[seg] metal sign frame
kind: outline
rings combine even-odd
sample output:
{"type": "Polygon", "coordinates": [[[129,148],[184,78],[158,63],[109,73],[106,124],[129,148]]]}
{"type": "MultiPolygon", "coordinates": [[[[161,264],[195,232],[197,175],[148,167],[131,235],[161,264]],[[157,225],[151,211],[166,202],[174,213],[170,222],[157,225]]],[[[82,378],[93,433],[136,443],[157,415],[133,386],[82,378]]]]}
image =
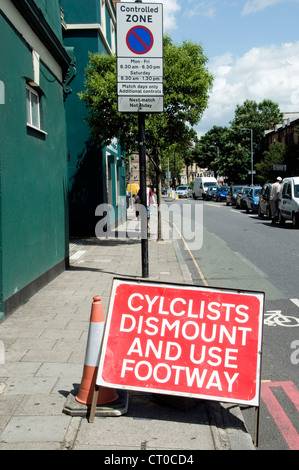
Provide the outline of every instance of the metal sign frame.
{"type": "Polygon", "coordinates": [[[163,79],[163,4],[134,2],[136,3],[120,2],[116,6],[117,32],[117,79],[118,111],[128,113],[160,113],[164,111],[163,79]]]}
{"type": "MultiPolygon", "coordinates": [[[[101,345],[101,351],[95,389],[91,408],[89,421],[93,423],[99,390],[100,386],[133,390],[147,391],[183,396],[240,404],[247,404],[255,408],[254,446],[258,447],[259,435],[261,372],[265,294],[264,292],[244,291],[229,289],[174,284],[132,279],[114,278],[111,291],[109,306],[103,338],[101,345]],[[246,316],[254,315],[257,322],[255,329],[255,354],[256,378],[252,380],[252,386],[255,390],[253,400],[236,400],[232,397],[215,396],[211,395],[191,394],[189,388],[187,393],[183,393],[172,390],[153,389],[146,384],[141,387],[134,386],[123,383],[110,383],[102,378],[109,335],[111,326],[114,321],[113,314],[115,300],[119,295],[118,304],[119,308],[118,315],[123,315],[126,310],[124,297],[116,290],[121,285],[133,286],[132,294],[139,299],[147,298],[140,293],[140,287],[148,288],[158,286],[164,295],[168,289],[175,289],[177,298],[173,300],[172,307],[168,304],[169,313],[175,314],[175,318],[183,318],[179,307],[185,308],[184,316],[188,310],[187,316],[191,319],[199,318],[198,312],[203,312],[200,307],[196,314],[191,302],[188,307],[182,297],[189,291],[196,293],[200,292],[206,296],[218,296],[217,300],[221,300],[223,294],[234,295],[236,300],[240,300],[244,295],[248,301],[251,296],[255,301],[248,310],[246,310],[245,301],[243,306],[236,309],[236,304],[222,304],[226,309],[225,319],[227,320],[232,308],[237,312],[239,317],[237,321],[241,323],[246,320],[246,316]]],[[[117,368],[121,359],[118,353],[117,347],[108,348],[109,361],[115,355],[115,365],[117,368]]],[[[131,296],[130,304],[134,312],[141,315],[140,308],[141,304],[134,304],[131,296]]],[[[153,306],[157,299],[148,297],[149,314],[153,313],[153,306]]],[[[214,307],[219,307],[220,302],[215,304],[215,297],[213,305],[210,309],[211,317],[218,316],[214,307]]],[[[162,317],[167,314],[167,307],[164,311],[164,304],[159,303],[159,313],[162,317]]],[[[168,348],[169,359],[173,360],[177,350],[168,348]]],[[[135,326],[139,335],[142,330],[142,323],[139,319],[135,326]]],[[[116,339],[116,345],[124,343],[121,337],[118,333],[116,339]]],[[[136,344],[135,355],[140,353],[136,344]]],[[[109,364],[109,370],[113,370],[114,365],[109,364]]],[[[249,335],[250,344],[254,338],[249,335]]],[[[248,362],[244,367],[246,374],[248,362]]],[[[150,327],[155,328],[155,322],[150,327]]],[[[132,344],[129,350],[133,351],[132,344]]]]}
{"type": "Polygon", "coordinates": [[[102,386],[177,395],[254,406],[259,406],[260,379],[264,302],[264,293],[229,289],[161,283],[152,281],[119,279],[114,278],[103,340],[97,380],[97,384],[102,386]],[[131,343],[136,341],[136,337],[140,338],[140,345],[150,340],[155,343],[155,347],[162,346],[161,342],[168,343],[165,351],[155,358],[138,356],[138,344],[133,348],[131,343]],[[192,368],[207,369],[206,383],[210,373],[209,386],[197,384],[202,382],[199,372],[189,372],[195,374],[188,384],[184,377],[181,382],[177,371],[184,365],[192,368]],[[159,364],[156,371],[156,377],[152,376],[147,380],[140,378],[146,371],[134,375],[129,368],[134,365],[131,359],[141,362],[150,362],[153,369],[159,364]],[[192,338],[193,332],[205,328],[207,338],[212,330],[221,332],[218,340],[218,334],[215,339],[192,338]],[[225,382],[226,387],[218,385],[215,371],[236,377],[234,388],[231,376],[231,383],[225,382]],[[206,344],[205,359],[200,362],[194,351],[202,344],[206,344]],[[165,319],[174,321],[166,325],[164,333],[157,329],[165,319]],[[173,332],[165,333],[172,328],[181,328],[178,338],[174,339],[173,332]],[[165,304],[173,302],[172,313],[166,312],[165,304]],[[149,306],[149,310],[145,309],[146,299],[156,299],[149,306]],[[172,378],[166,381],[165,377],[169,374],[173,364],[172,378]],[[128,374],[122,375],[126,369],[124,364],[128,360],[128,374]],[[175,351],[181,351],[181,357],[175,358],[175,351]],[[231,330],[234,340],[230,339],[227,329],[231,330]],[[194,345],[191,361],[190,345],[194,345]],[[128,301],[128,296],[133,294],[134,300],[128,301]],[[162,305],[158,297],[166,300],[162,305]],[[170,346],[175,347],[170,354],[169,350],[170,346]],[[169,365],[162,366],[163,360],[169,365]],[[133,326],[134,319],[136,315],[136,322],[133,326]]]}

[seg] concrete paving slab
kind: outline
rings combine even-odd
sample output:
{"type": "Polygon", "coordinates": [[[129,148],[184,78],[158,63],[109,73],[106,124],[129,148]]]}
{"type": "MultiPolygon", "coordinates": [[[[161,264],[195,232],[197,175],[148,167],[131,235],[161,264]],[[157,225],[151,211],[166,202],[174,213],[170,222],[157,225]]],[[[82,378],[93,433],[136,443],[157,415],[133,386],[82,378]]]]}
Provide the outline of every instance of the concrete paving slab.
{"type": "MultiPolygon", "coordinates": [[[[92,300],[94,295],[101,295],[105,316],[108,308],[113,277],[141,278],[141,240],[92,239],[78,240],[72,242],[72,254],[80,250],[86,252],[72,261],[70,268],[52,281],[0,324],[0,339],[5,347],[5,363],[0,371],[0,450],[39,450],[76,449],[133,450],[228,449],[253,448],[250,436],[242,426],[243,420],[238,406],[235,412],[219,404],[211,405],[207,402],[197,400],[195,407],[174,406],[169,397],[166,403],[147,393],[130,392],[128,412],[121,416],[103,418],[96,415],[93,424],[84,417],[70,416],[63,412],[66,402],[72,391],[79,388],[83,370],[92,300]]],[[[159,241],[149,240],[149,263],[150,279],[191,284],[191,275],[179,251],[179,244],[174,240],[159,241]]]]}
{"type": "Polygon", "coordinates": [[[0,443],[28,443],[32,442],[36,443],[51,442],[63,442],[65,434],[70,422],[70,417],[64,415],[59,416],[21,416],[12,418],[3,432],[0,437],[0,443]]]}
{"type": "Polygon", "coordinates": [[[48,395],[44,394],[39,394],[25,395],[22,400],[17,407],[15,411],[15,416],[61,416],[61,411],[64,405],[65,397],[59,393],[52,393],[48,395]]]}
{"type": "Polygon", "coordinates": [[[5,380],[6,387],[4,391],[4,395],[28,395],[38,393],[50,394],[56,382],[57,378],[55,377],[12,377],[5,380]]]}
{"type": "Polygon", "coordinates": [[[83,420],[75,443],[74,450],[89,450],[93,449],[100,450],[108,450],[113,448],[120,450],[203,450],[214,449],[214,444],[211,432],[206,424],[197,424],[175,423],[164,420],[156,420],[130,417],[110,418],[100,418],[96,418],[95,422],[91,424],[83,420]]]}

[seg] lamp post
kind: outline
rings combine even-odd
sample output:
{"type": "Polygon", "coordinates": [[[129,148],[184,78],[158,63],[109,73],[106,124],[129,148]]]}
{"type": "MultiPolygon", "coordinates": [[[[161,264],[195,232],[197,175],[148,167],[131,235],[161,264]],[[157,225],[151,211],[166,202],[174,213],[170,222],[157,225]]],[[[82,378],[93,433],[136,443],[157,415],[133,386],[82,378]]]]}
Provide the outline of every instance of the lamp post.
{"type": "Polygon", "coordinates": [[[253,187],[253,129],[251,128],[241,128],[241,130],[250,130],[251,136],[251,184],[253,187]]]}

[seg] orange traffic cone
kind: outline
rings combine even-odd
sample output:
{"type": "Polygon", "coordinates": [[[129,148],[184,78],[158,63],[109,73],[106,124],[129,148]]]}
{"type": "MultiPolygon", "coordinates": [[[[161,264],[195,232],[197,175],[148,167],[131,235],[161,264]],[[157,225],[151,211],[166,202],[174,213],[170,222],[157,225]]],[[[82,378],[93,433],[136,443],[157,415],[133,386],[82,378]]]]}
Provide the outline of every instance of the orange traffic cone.
{"type": "MultiPolygon", "coordinates": [[[[105,321],[104,319],[103,308],[100,295],[93,297],[88,337],[85,360],[82,379],[79,391],[75,400],[82,404],[91,405],[95,389],[98,367],[101,345],[105,321]]],[[[100,387],[97,401],[97,405],[104,405],[113,402],[118,399],[118,395],[114,389],[104,387],[100,387]]]]}

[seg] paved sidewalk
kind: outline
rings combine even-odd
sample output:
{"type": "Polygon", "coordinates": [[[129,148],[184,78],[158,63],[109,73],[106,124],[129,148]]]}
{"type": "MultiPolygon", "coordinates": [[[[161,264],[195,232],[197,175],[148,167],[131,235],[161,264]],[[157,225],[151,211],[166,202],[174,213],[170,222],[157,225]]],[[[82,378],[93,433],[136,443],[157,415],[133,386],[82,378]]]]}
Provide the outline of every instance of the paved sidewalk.
{"type": "MultiPolygon", "coordinates": [[[[109,452],[120,450],[176,451],[181,450],[254,450],[252,440],[245,428],[239,406],[207,401],[155,396],[149,393],[129,392],[128,413],[118,417],[96,417],[91,424],[85,417],[71,416],[63,412],[69,394],[80,386],[85,356],[91,306],[94,295],[102,295],[103,311],[107,311],[113,277],[141,278],[141,244],[139,240],[127,239],[115,239],[101,240],[94,238],[86,240],[72,240],[70,247],[71,267],[47,285],[0,324],[0,339],[5,348],[4,364],[0,365],[0,450],[24,450],[93,449],[109,452]]],[[[149,240],[149,272],[151,280],[191,283],[191,277],[180,253],[177,242],[169,240],[160,242],[149,240]]]]}

